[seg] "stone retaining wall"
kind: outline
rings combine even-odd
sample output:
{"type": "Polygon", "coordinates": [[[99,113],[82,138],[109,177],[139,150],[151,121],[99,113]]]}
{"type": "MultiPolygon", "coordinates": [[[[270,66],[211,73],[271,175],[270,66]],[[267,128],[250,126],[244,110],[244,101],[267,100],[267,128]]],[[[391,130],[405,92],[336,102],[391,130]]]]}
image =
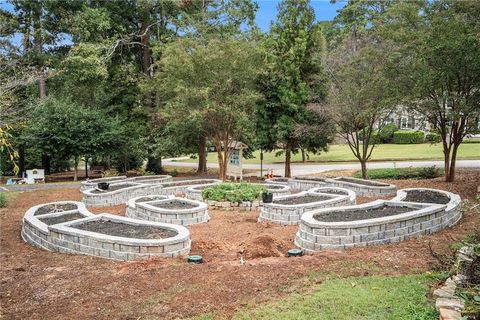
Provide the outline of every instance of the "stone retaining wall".
{"type": "Polygon", "coordinates": [[[90,189],[97,187],[97,184],[101,182],[105,182],[113,184],[115,183],[128,182],[140,183],[151,184],[155,184],[172,181],[172,177],[168,175],[155,175],[151,176],[140,176],[127,178],[126,176],[120,176],[108,177],[86,180],[81,182],[80,190],[82,191],[90,189]]]}
{"type": "Polygon", "coordinates": [[[177,225],[143,221],[107,214],[94,215],[89,212],[82,203],[68,201],[58,203],[74,203],[78,206],[76,210],[35,215],[38,209],[46,205],[51,205],[55,203],[36,206],[29,209],[24,216],[21,235],[24,241],[43,249],[53,251],[76,254],[82,254],[118,260],[135,260],[154,256],[171,257],[189,254],[191,243],[188,229],[182,226],[177,225]],[[100,219],[135,225],[148,225],[177,232],[176,236],[164,239],[139,239],[113,236],[77,229],[73,226],[90,221],[100,219]],[[85,217],[83,218],[57,224],[47,225],[39,220],[39,218],[49,217],[70,214],[75,212],[79,213],[85,217]]]}
{"type": "Polygon", "coordinates": [[[267,221],[283,225],[291,225],[298,224],[301,216],[306,212],[322,208],[352,205],[356,203],[356,198],[355,193],[347,189],[328,187],[324,187],[320,188],[314,188],[306,192],[301,192],[294,195],[275,197],[273,203],[265,203],[262,208],[258,219],[260,221],[267,221]],[[300,197],[310,195],[331,196],[331,199],[308,203],[287,205],[275,203],[276,200],[291,199],[300,197]],[[327,193],[330,191],[344,192],[344,195],[327,193]]]}
{"type": "Polygon", "coordinates": [[[238,203],[234,203],[226,201],[225,202],[221,202],[209,200],[207,200],[207,202],[209,209],[218,210],[224,210],[228,211],[232,210],[247,211],[254,211],[259,210],[262,204],[262,202],[258,200],[250,201],[246,201],[238,203]]]}
{"type": "Polygon", "coordinates": [[[461,206],[462,204],[460,196],[456,194],[442,190],[425,188],[409,188],[405,189],[397,190],[397,196],[390,201],[403,201],[407,195],[407,191],[427,191],[438,192],[443,194],[449,197],[450,201],[446,205],[445,212],[447,216],[454,217],[450,221],[452,225],[456,224],[462,217],[461,206]]]}
{"type": "Polygon", "coordinates": [[[379,200],[355,206],[323,209],[307,212],[301,218],[295,240],[296,245],[310,252],[326,249],[343,249],[352,247],[383,244],[405,240],[433,233],[451,225],[459,220],[459,216],[453,212],[447,213],[444,205],[379,200]],[[317,220],[313,217],[323,212],[336,211],[352,211],[383,206],[385,204],[396,206],[408,206],[413,210],[402,214],[379,218],[341,222],[322,222],[317,220]]]}
{"type": "Polygon", "coordinates": [[[103,207],[117,205],[126,203],[129,199],[140,196],[154,193],[160,189],[160,185],[153,185],[136,183],[128,182],[123,182],[119,183],[111,184],[111,186],[132,185],[132,186],[112,191],[107,191],[99,193],[95,193],[95,188],[82,191],[83,197],[82,201],[88,206],[97,207],[103,207]]]}
{"type": "Polygon", "coordinates": [[[329,183],[333,186],[338,187],[345,188],[356,192],[357,196],[367,197],[371,197],[392,196],[396,194],[396,186],[389,184],[374,181],[347,177],[353,181],[357,181],[357,183],[353,182],[342,181],[340,180],[342,177],[332,179],[328,179],[329,183]],[[360,184],[363,182],[376,184],[378,185],[370,185],[360,184]]]}
{"type": "Polygon", "coordinates": [[[126,216],[132,218],[143,220],[184,225],[198,224],[199,223],[208,222],[209,218],[207,204],[199,201],[185,199],[183,198],[170,197],[165,199],[142,202],[136,202],[134,207],[132,208],[129,200],[129,206],[127,210],[126,216]],[[177,201],[194,205],[197,206],[193,208],[183,209],[167,209],[154,206],[156,204],[167,203],[172,201],[177,201]]]}

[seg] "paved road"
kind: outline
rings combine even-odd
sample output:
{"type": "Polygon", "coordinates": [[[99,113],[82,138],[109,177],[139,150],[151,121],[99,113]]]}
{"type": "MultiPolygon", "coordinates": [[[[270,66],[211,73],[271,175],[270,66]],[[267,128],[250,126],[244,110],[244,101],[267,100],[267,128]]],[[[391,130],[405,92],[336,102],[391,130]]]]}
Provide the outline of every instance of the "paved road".
{"type": "MultiPolygon", "coordinates": [[[[305,175],[323,172],[330,170],[355,169],[360,169],[360,163],[343,163],[321,164],[300,164],[296,163],[291,165],[292,175],[305,175]]],[[[403,161],[395,162],[390,161],[386,162],[371,162],[367,164],[367,167],[371,169],[377,168],[412,167],[428,167],[434,165],[441,168],[443,167],[443,161],[403,161]]],[[[480,160],[457,160],[457,168],[480,168],[480,160]]],[[[171,158],[166,161],[163,161],[163,164],[168,166],[185,167],[196,167],[197,163],[174,161],[171,158]]],[[[275,175],[283,176],[284,170],[284,164],[267,164],[263,166],[263,170],[273,169],[275,175]]],[[[250,170],[257,170],[259,171],[248,175],[259,175],[260,164],[244,164],[242,168],[250,170]]],[[[218,168],[218,163],[209,163],[206,165],[210,168],[218,168]]]]}

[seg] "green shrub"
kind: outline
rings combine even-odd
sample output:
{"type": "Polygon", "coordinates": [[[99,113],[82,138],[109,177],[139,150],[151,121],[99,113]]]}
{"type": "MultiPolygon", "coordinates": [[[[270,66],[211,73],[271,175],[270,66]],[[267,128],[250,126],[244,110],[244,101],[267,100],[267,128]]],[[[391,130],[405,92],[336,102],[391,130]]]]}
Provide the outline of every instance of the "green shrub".
{"type": "Polygon", "coordinates": [[[394,132],[393,137],[393,142],[396,144],[419,144],[424,142],[424,132],[420,131],[399,131],[401,130],[394,132]]]}
{"type": "Polygon", "coordinates": [[[425,141],[432,143],[439,143],[441,140],[441,136],[437,133],[427,133],[425,136],[425,141]]]}
{"type": "Polygon", "coordinates": [[[245,183],[221,183],[205,189],[202,192],[203,199],[207,200],[220,201],[238,202],[247,201],[260,200],[262,192],[266,191],[265,187],[261,185],[245,183]]]}
{"type": "Polygon", "coordinates": [[[465,138],[463,141],[463,143],[480,143],[480,138],[465,138]]]}
{"type": "MultiPolygon", "coordinates": [[[[379,139],[379,134],[376,132],[372,132],[371,135],[369,143],[371,144],[376,143],[381,143],[381,141],[379,139]]],[[[363,141],[363,135],[362,131],[360,131],[358,137],[359,135],[359,140],[363,141]]]]}
{"type": "Polygon", "coordinates": [[[384,126],[380,132],[379,137],[379,141],[377,142],[384,143],[392,143],[393,141],[393,137],[395,132],[399,130],[397,126],[394,124],[388,124],[384,126]]]}
{"type": "MultiPolygon", "coordinates": [[[[442,175],[443,171],[433,166],[434,167],[420,168],[415,168],[411,167],[405,168],[396,168],[374,169],[368,170],[368,177],[371,179],[391,179],[395,180],[414,179],[430,179],[438,177],[442,175]]],[[[361,171],[357,171],[352,175],[357,178],[361,178],[361,171]]]]}
{"type": "Polygon", "coordinates": [[[0,208],[2,208],[6,206],[7,200],[4,192],[0,192],[0,208]]]}

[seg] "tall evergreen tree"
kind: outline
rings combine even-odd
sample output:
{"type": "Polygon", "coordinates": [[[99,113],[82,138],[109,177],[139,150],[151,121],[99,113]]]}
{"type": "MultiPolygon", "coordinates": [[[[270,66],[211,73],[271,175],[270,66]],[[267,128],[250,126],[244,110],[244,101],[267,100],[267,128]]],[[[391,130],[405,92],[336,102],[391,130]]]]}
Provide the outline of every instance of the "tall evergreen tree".
{"type": "MultiPolygon", "coordinates": [[[[315,21],[314,11],[307,0],[294,1],[286,0],[279,4],[278,9],[277,21],[271,26],[270,34],[265,38],[264,49],[266,60],[266,71],[259,77],[259,86],[265,97],[257,109],[258,122],[257,127],[260,144],[264,149],[272,150],[281,145],[285,154],[285,177],[291,177],[291,152],[297,152],[300,147],[316,152],[325,148],[329,139],[325,139],[329,132],[318,132],[318,139],[309,139],[302,141],[301,136],[297,135],[298,127],[308,123],[313,111],[306,108],[307,104],[321,102],[326,94],[326,79],[322,64],[322,51],[324,47],[324,39],[320,27],[315,21]]],[[[320,114],[320,118],[326,118],[324,114],[320,114]]]]}

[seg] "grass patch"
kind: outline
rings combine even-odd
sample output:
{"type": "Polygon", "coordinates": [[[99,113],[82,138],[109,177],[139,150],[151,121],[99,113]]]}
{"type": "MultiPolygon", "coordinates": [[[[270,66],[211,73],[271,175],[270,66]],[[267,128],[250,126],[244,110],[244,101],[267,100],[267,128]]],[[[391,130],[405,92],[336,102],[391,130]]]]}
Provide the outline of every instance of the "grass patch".
{"type": "Polygon", "coordinates": [[[7,206],[8,202],[13,200],[16,195],[14,192],[0,192],[0,208],[3,208],[7,206]]]}
{"type": "Polygon", "coordinates": [[[441,274],[419,274],[421,275],[359,277],[342,279],[330,279],[317,286],[311,294],[304,295],[296,294],[286,299],[252,310],[244,310],[235,315],[234,319],[323,319],[341,319],[416,320],[439,319],[433,304],[427,301],[427,296],[430,291],[429,285],[438,282],[441,274]]]}
{"type": "MultiPolygon", "coordinates": [[[[409,167],[407,168],[395,168],[373,169],[368,170],[368,175],[369,179],[392,179],[396,180],[409,179],[431,179],[442,176],[445,170],[434,167],[418,168],[409,167]]],[[[362,178],[361,172],[360,170],[353,173],[353,177],[358,178],[362,178]]]]}
{"type": "MultiPolygon", "coordinates": [[[[443,153],[441,144],[435,144],[426,143],[422,144],[407,145],[385,144],[378,144],[373,152],[371,161],[382,161],[421,160],[443,160],[443,153]]],[[[315,155],[311,154],[308,160],[310,162],[358,162],[347,145],[331,145],[328,152],[315,155]]],[[[461,144],[459,148],[457,158],[459,159],[480,159],[480,143],[468,143],[466,144],[461,144]]],[[[284,162],[284,155],[275,156],[277,151],[272,152],[264,152],[264,164],[279,163],[284,162]]],[[[254,158],[248,159],[243,159],[243,163],[260,163],[260,152],[256,150],[253,154],[254,158]]],[[[208,163],[217,163],[216,153],[210,152],[207,157],[208,163]]],[[[292,162],[301,162],[301,153],[292,155],[292,162]]],[[[197,159],[189,159],[187,160],[181,160],[181,162],[197,162],[197,159]]]]}

